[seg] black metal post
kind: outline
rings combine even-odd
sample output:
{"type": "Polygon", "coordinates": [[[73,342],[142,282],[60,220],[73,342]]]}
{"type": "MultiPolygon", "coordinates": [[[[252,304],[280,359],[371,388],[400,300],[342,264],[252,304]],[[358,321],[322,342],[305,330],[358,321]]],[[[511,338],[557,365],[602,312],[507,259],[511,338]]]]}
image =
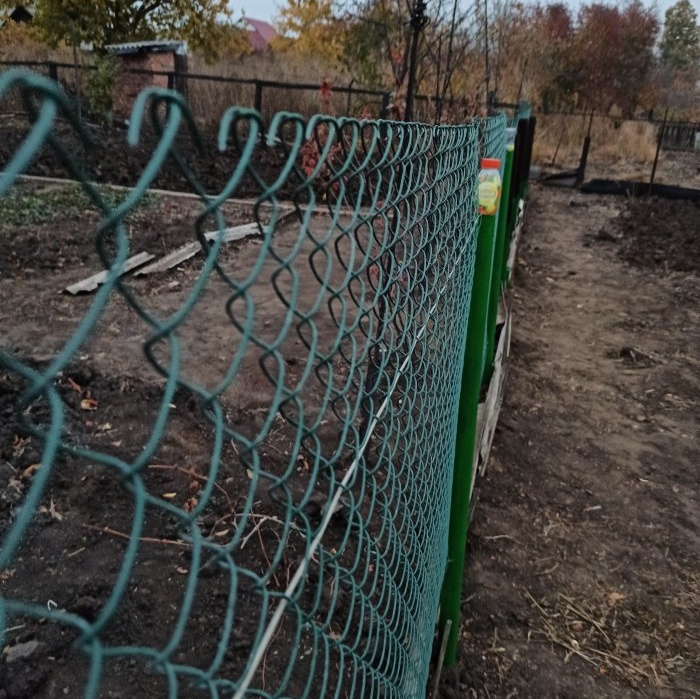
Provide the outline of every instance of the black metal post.
{"type": "Polygon", "coordinates": [[[591,141],[591,133],[594,114],[594,110],[591,110],[587,134],[584,140],[584,143],[574,186],[579,187],[583,184],[587,162],[591,141]]]}
{"type": "Polygon", "coordinates": [[[262,98],[263,86],[261,80],[255,80],[254,108],[258,113],[262,113],[262,98]]]}
{"type": "Polygon", "coordinates": [[[488,21],[488,0],[484,0],[484,47],[485,69],[485,79],[486,105],[487,115],[490,115],[490,71],[489,48],[488,21]]]}
{"type": "Polygon", "coordinates": [[[414,95],[416,83],[417,61],[418,46],[421,32],[427,23],[427,19],[425,12],[427,5],[425,0],[415,0],[411,16],[410,23],[412,30],[412,37],[410,51],[408,80],[404,121],[411,121],[413,118],[413,109],[414,95]]]}
{"type": "Polygon", "coordinates": [[[669,109],[667,106],[664,116],[662,124],[658,134],[656,151],[649,184],[649,194],[652,194],[653,187],[658,161],[660,151],[664,136],[669,109]]]}
{"type": "Polygon", "coordinates": [[[391,97],[391,93],[387,92],[383,92],[381,98],[380,115],[380,119],[388,119],[390,115],[391,97]]]}
{"type": "Polygon", "coordinates": [[[356,78],[352,78],[348,86],[347,99],[347,103],[346,114],[349,118],[351,112],[352,92],[353,92],[352,88],[356,78]]]}
{"type": "Polygon", "coordinates": [[[73,32],[72,41],[74,69],[74,74],[76,93],[76,102],[78,119],[82,122],[82,108],[81,85],[81,79],[77,47],[77,40],[73,32]]]}

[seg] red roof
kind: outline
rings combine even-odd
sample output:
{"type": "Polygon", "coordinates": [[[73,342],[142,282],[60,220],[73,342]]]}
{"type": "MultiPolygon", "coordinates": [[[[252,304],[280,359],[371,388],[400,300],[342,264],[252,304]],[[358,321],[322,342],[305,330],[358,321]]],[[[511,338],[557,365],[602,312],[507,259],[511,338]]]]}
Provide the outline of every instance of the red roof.
{"type": "Polygon", "coordinates": [[[254,51],[266,51],[270,41],[277,36],[277,33],[272,25],[264,21],[248,18],[246,18],[249,31],[249,40],[254,51]]]}

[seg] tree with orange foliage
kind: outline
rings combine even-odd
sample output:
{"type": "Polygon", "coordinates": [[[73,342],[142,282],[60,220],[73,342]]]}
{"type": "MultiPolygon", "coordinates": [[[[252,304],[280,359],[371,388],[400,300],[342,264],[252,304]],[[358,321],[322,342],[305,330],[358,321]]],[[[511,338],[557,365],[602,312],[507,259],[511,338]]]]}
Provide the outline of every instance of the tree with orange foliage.
{"type": "Polygon", "coordinates": [[[579,12],[578,25],[572,47],[572,69],[576,83],[584,104],[602,113],[608,113],[614,105],[624,114],[629,115],[638,105],[639,99],[652,74],[654,63],[653,51],[660,25],[652,11],[644,7],[639,0],[634,0],[620,7],[597,4],[584,5],[579,12]]]}
{"type": "Polygon", "coordinates": [[[323,59],[336,64],[341,58],[346,30],[344,22],[336,15],[333,0],[287,0],[287,4],[281,8],[275,23],[279,35],[271,44],[273,50],[292,51],[300,55],[323,59]]]}

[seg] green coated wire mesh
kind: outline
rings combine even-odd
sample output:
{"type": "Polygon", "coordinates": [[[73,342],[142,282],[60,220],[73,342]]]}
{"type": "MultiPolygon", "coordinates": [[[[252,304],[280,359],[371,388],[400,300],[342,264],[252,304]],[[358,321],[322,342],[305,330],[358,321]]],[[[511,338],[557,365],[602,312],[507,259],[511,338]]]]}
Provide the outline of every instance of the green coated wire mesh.
{"type": "MultiPolygon", "coordinates": [[[[139,95],[127,135],[133,147],[150,127],[159,139],[135,187],[116,200],[88,180],[55,131],[58,116],[69,122],[87,147],[91,140],[56,84],[34,74],[12,71],[0,76],[0,97],[20,94],[32,114],[31,130],[0,176],[0,197],[12,200],[18,180],[42,152],[55,152],[99,217],[85,220],[85,245],[95,246],[107,275],[93,296],[72,301],[72,326],[48,358],[34,359],[18,341],[0,352],[0,380],[6,395],[19,386],[6,420],[17,424],[7,453],[18,495],[0,510],[0,646],[9,648],[0,679],[20,678],[25,663],[44,663],[43,680],[31,696],[49,696],[71,672],[83,683],[73,697],[420,697],[425,691],[445,560],[459,383],[474,259],[478,157],[503,155],[505,122],[502,116],[457,127],[277,115],[268,129],[251,110],[230,109],[221,120],[218,146],[231,154],[231,173],[219,194],[208,194],[176,145],[181,132],[200,137],[178,93],[154,89],[139,95]],[[202,252],[184,286],[167,299],[135,277],[120,275],[134,250],[132,216],[147,199],[147,190],[164,165],[176,166],[196,197],[191,239],[202,252]],[[94,397],[82,391],[78,410],[71,398],[83,375],[113,395],[135,391],[134,406],[109,414],[109,426],[82,420],[94,397]],[[254,236],[230,244],[225,209],[245,181],[258,187],[252,206],[254,236]],[[30,442],[40,448],[39,462],[18,475],[18,445],[30,442]],[[256,154],[272,148],[284,154],[273,177],[256,167],[256,154]],[[23,571],[36,571],[35,586],[20,586],[23,571]],[[74,584],[74,594],[54,599],[60,584],[74,584]],[[72,493],[58,513],[54,501],[64,488],[72,493]],[[75,370],[89,360],[91,379],[75,370]],[[126,426],[122,438],[109,437],[119,424],[126,426]],[[61,668],[50,665],[64,652],[61,668]]],[[[15,319],[2,314],[2,336],[15,319]]]]}
{"type": "Polygon", "coordinates": [[[503,159],[505,152],[507,137],[506,130],[507,120],[504,114],[487,119],[481,121],[480,146],[480,151],[481,157],[503,159]]]}

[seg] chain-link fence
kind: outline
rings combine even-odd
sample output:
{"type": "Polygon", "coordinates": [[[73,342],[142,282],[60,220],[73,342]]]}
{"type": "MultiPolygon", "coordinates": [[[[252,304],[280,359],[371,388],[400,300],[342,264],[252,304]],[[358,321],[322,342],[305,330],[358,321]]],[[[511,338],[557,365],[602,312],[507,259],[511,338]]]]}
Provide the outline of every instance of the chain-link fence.
{"type": "Polygon", "coordinates": [[[69,122],[87,148],[91,141],[64,94],[48,78],[12,70],[0,76],[0,97],[20,94],[32,115],[32,127],[0,175],[3,218],[25,221],[19,175],[50,150],[81,187],[73,233],[77,248],[95,250],[104,273],[94,294],[57,301],[42,292],[55,270],[71,261],[55,220],[43,229],[55,256],[42,275],[30,277],[32,261],[13,254],[18,228],[0,228],[3,298],[0,368],[3,455],[0,569],[0,682],[8,696],[168,697],[418,697],[425,691],[445,566],[457,411],[477,230],[476,182],[480,154],[498,158],[505,149],[505,121],[502,116],[457,127],[277,115],[267,130],[254,110],[229,109],[221,123],[218,147],[231,155],[228,179],[218,195],[207,191],[175,144],[178,133],[197,131],[177,93],[155,89],[141,94],[135,105],[127,138],[134,149],[146,127],[159,137],[135,187],[116,197],[88,181],[54,129],[58,117],[69,122]],[[161,278],[182,249],[165,249],[141,276],[124,275],[137,249],[149,187],[166,162],[178,168],[194,196],[189,250],[198,252],[174,283],[161,278]],[[230,227],[230,201],[245,180],[259,191],[237,223],[230,227]],[[286,154],[274,170],[262,170],[254,156],[275,143],[286,154]],[[29,293],[39,299],[28,317],[18,317],[29,293]]]}

